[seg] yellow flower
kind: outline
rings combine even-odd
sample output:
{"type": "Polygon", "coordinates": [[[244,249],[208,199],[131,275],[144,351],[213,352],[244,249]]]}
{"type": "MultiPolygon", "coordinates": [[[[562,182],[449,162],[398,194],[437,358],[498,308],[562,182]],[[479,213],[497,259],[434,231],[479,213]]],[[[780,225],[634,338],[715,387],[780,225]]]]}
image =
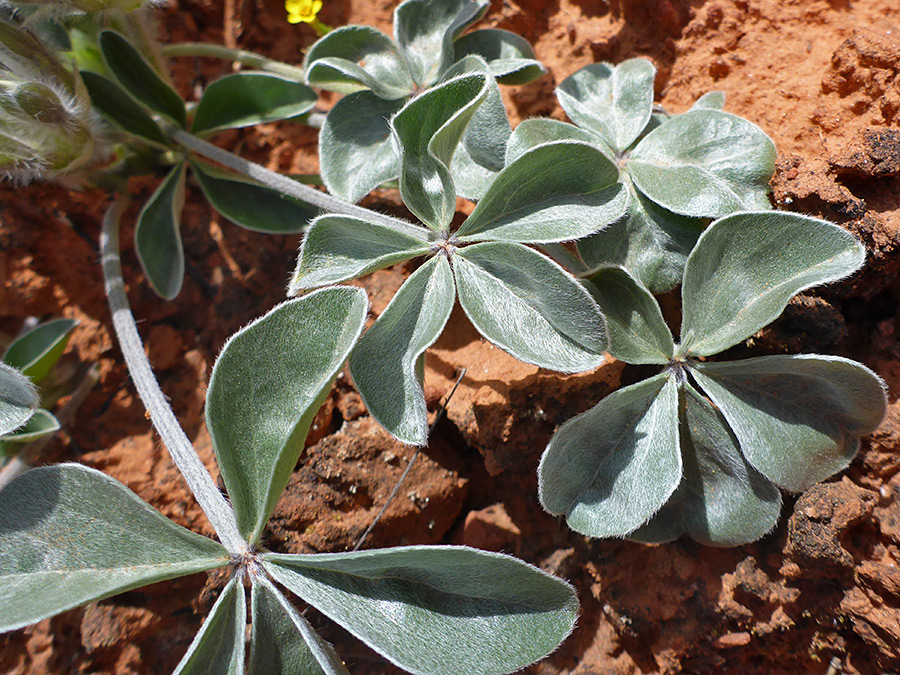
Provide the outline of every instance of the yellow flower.
{"type": "Polygon", "coordinates": [[[289,23],[296,24],[302,22],[311,24],[316,22],[316,16],[323,6],[322,0],[285,0],[285,9],[288,14],[287,19],[289,23]]]}

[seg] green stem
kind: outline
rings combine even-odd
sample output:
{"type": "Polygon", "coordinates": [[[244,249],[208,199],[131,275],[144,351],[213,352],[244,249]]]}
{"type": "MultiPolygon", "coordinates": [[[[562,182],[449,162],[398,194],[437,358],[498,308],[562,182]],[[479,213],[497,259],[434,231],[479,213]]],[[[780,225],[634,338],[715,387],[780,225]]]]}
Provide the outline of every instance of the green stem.
{"type": "Polygon", "coordinates": [[[268,72],[292,78],[305,83],[306,79],[304,69],[274,60],[253,52],[239,49],[234,49],[219,45],[204,43],[195,43],[191,42],[166,45],[161,48],[162,54],[167,57],[174,57],[185,56],[217,58],[239,63],[268,72]]]}
{"type": "Polygon", "coordinates": [[[213,160],[235,171],[251,178],[274,190],[279,191],[328,212],[344,215],[379,224],[401,231],[424,241],[429,241],[428,233],[422,228],[406,221],[358,206],[302,184],[297,181],[222,149],[178,128],[169,126],[166,130],[172,139],[189,150],[213,160]]]}
{"type": "Polygon", "coordinates": [[[221,493],[184,432],[160,388],[147,358],[125,290],[119,252],[119,222],[128,204],[128,198],[120,197],[114,201],[104,217],[101,235],[101,254],[106,292],[112,315],[113,324],[129,373],[157,431],[165,444],[172,458],[229,554],[237,558],[249,551],[248,545],[240,533],[233,510],[221,493]]]}

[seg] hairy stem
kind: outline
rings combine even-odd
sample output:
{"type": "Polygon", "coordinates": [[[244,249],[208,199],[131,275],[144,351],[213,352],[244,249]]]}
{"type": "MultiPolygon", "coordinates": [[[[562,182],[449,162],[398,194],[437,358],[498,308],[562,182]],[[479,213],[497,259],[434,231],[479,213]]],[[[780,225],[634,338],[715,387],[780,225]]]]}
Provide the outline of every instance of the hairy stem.
{"type": "Polygon", "coordinates": [[[204,156],[253,179],[268,187],[296,198],[328,212],[344,215],[379,224],[401,231],[421,239],[425,236],[424,229],[406,221],[383,214],[352,204],[328,194],[312,188],[220,148],[178,128],[170,127],[166,131],[174,141],[200,155],[204,156]]]}
{"type": "Polygon", "coordinates": [[[156,429],[175,463],[216,532],[221,542],[234,558],[248,552],[248,545],[239,532],[234,512],[221,493],[184,432],[160,389],[145,353],[125,291],[119,252],[119,222],[128,204],[127,198],[118,198],[111,206],[104,217],[100,243],[105,286],[115,331],[131,377],[156,429]]]}
{"type": "Polygon", "coordinates": [[[234,49],[219,45],[203,43],[188,42],[172,44],[163,46],[161,50],[164,56],[169,57],[189,56],[198,57],[212,57],[239,63],[264,71],[288,77],[304,83],[306,82],[305,73],[302,68],[271,59],[253,52],[239,49],[234,49]]]}

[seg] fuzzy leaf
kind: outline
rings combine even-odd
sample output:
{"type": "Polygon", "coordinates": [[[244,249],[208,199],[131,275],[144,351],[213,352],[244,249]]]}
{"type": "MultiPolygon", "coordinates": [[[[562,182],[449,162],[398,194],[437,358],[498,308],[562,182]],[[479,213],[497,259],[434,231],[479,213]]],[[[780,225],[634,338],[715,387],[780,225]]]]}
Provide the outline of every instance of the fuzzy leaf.
{"type": "Polygon", "coordinates": [[[412,94],[415,86],[405,60],[393,40],[379,30],[365,26],[352,25],[336,28],[319,40],[309,49],[305,62],[308,85],[347,94],[370,88],[376,97],[390,100],[404,98],[412,94]]]}
{"type": "Polygon", "coordinates": [[[761,129],[745,119],[716,110],[700,109],[675,116],[645,136],[633,151],[626,168],[638,188],[657,204],[673,212],[696,217],[719,217],[741,210],[761,210],[771,208],[767,196],[776,157],[775,146],[761,129]]]}
{"type": "Polygon", "coordinates": [[[721,411],[738,440],[744,455],[753,467],[777,485],[791,491],[801,491],[845,468],[857,452],[860,437],[875,430],[885,415],[887,405],[884,384],[874,373],[859,363],[834,356],[802,355],[777,355],[732,362],[695,364],[693,373],[698,383],[721,411]]]}
{"type": "Polygon", "coordinates": [[[491,82],[484,75],[470,74],[455,78],[428,91],[406,104],[390,122],[400,149],[400,192],[406,206],[427,226],[436,231],[446,231],[456,211],[456,192],[449,170],[452,156],[477,108],[487,97],[491,82]]]}
{"type": "Polygon", "coordinates": [[[13,481],[0,492],[0,632],[16,629],[80,605],[142,586],[226,565],[228,561],[227,551],[218,543],[182,528],[164,517],[120,483],[96,470],[73,464],[34,468],[13,481]]]}
{"type": "Polygon", "coordinates": [[[14,341],[7,350],[3,358],[6,363],[22,371],[23,374],[34,382],[40,382],[50,371],[60,358],[78,321],[70,319],[55,319],[39,325],[14,341]]]}
{"type": "Polygon", "coordinates": [[[169,142],[157,123],[149,115],[142,106],[137,103],[117,84],[99,75],[89,71],[81,71],[80,74],[90,98],[92,107],[103,116],[129,133],[165,147],[169,142]]]}
{"type": "Polygon", "coordinates": [[[497,346],[523,361],[561,372],[576,372],[592,369],[604,361],[603,353],[606,348],[606,332],[603,318],[589,293],[558,265],[538,252],[518,244],[492,242],[469,246],[459,250],[453,260],[460,302],[465,312],[478,331],[497,346]]]}
{"type": "Polygon", "coordinates": [[[690,110],[723,110],[725,102],[726,96],[723,91],[711,91],[704,94],[695,101],[690,110]]]}
{"type": "Polygon", "coordinates": [[[633,58],[614,66],[607,63],[599,63],[586,66],[564,80],[557,89],[557,96],[561,106],[574,123],[597,134],[614,150],[620,152],[625,150],[635,141],[650,119],[653,103],[655,68],[649,60],[642,58],[633,58]]]}
{"type": "Polygon", "coordinates": [[[456,233],[460,241],[490,240],[535,243],[547,243],[571,240],[588,235],[621,217],[627,204],[624,188],[617,182],[618,170],[596,147],[578,142],[563,141],[534,147],[507,166],[497,177],[488,192],[456,233]]]}
{"type": "Polygon", "coordinates": [[[703,228],[704,221],[675,214],[660,207],[642,195],[625,176],[623,182],[629,198],[626,215],[606,228],[577,242],[578,251],[589,268],[616,265],[624,267],[653,293],[664,293],[681,284],[685,263],[703,228]]]}
{"type": "Polygon", "coordinates": [[[355,385],[371,414],[389,432],[405,443],[424,445],[427,440],[427,414],[421,375],[417,370],[420,357],[442,332],[455,301],[453,273],[445,256],[435,256],[424,264],[406,280],[389,304],[369,330],[362,337],[350,357],[350,369],[355,385]]]}
{"type": "Polygon", "coordinates": [[[535,146],[556,141],[578,141],[589,144],[596,145],[602,153],[605,149],[599,144],[600,139],[595,135],[571,124],[550,119],[535,118],[522,121],[513,132],[508,142],[507,147],[506,163],[511,164],[529,150],[535,146]]]}
{"type": "Polygon", "coordinates": [[[565,514],[570,527],[580,533],[594,537],[619,537],[627,535],[649,520],[669,499],[680,483],[682,468],[678,439],[678,406],[677,385],[667,372],[615,391],[589,410],[564,423],[552,438],[543,455],[538,469],[539,497],[544,508],[552,514],[565,514]]]}
{"type": "Polygon", "coordinates": [[[516,34],[505,30],[493,29],[484,29],[474,31],[457,39],[454,44],[454,60],[458,62],[467,56],[474,55],[482,57],[487,63],[498,82],[509,85],[519,85],[528,83],[544,75],[546,70],[541,63],[536,60],[533,50],[527,40],[516,34]]]}
{"type": "Polygon", "coordinates": [[[184,200],[185,165],[183,161],[174,167],[146,203],[139,215],[135,235],[136,253],[150,285],[157,294],[166,299],[173,299],[181,290],[184,274],[184,255],[180,233],[180,215],[184,200]]]}
{"type": "Polygon", "coordinates": [[[649,364],[666,365],[674,354],[674,344],[671,333],[664,319],[659,306],[649,291],[632,277],[625,269],[611,267],[598,270],[590,279],[591,285],[589,289],[598,303],[606,321],[609,338],[608,352],[614,357],[630,364],[649,364]]]}
{"type": "Polygon", "coordinates": [[[861,267],[865,258],[865,249],[849,232],[831,223],[802,215],[780,212],[737,213],[716,221],[701,235],[686,264],[682,289],[683,307],[681,352],[704,356],[716,354],[746,339],[779,316],[793,295],[811,287],[844,278],[861,267]]]}
{"type": "Polygon", "coordinates": [[[427,87],[436,82],[443,72],[451,66],[453,61],[453,42],[463,30],[483,16],[490,4],[488,0],[406,0],[397,7],[394,14],[394,35],[405,56],[415,82],[421,87],[427,87]]]}
{"type": "Polygon", "coordinates": [[[426,253],[430,250],[426,231],[420,227],[421,235],[414,231],[404,232],[379,224],[371,223],[348,216],[326,215],[316,219],[310,227],[301,247],[296,268],[289,287],[290,295],[302,290],[328,285],[355,278],[426,253]]]}
{"type": "Polygon", "coordinates": [[[401,548],[329,554],[305,555],[264,554],[264,566],[278,581],[401,668],[415,674],[466,675],[513,672],[541,658],[554,650],[572,629],[578,607],[574,589],[565,582],[509,556],[462,547],[414,546],[401,548]]]}
{"type": "Polygon", "coordinates": [[[33,415],[40,401],[36,388],[28,378],[19,371],[3,362],[0,362],[0,436],[4,436],[25,424],[33,415]]]}
{"type": "Polygon", "coordinates": [[[299,116],[311,110],[316,104],[317,94],[306,85],[286,77],[262,72],[240,72],[226,75],[212,82],[205,90],[197,106],[191,126],[191,132],[195,134],[207,134],[229,128],[240,128],[299,116]]]}
{"type": "Polygon", "coordinates": [[[248,675],[277,675],[283,673],[298,675],[349,675],[348,671],[329,643],[325,642],[273,584],[261,575],[254,579],[252,590],[252,631],[248,675]]]}
{"type": "Polygon", "coordinates": [[[235,509],[239,529],[252,545],[256,543],[301,454],[309,426],[363,328],[367,309],[365,293],[360,289],[344,287],[325,289],[280,305],[238,332],[228,340],[213,369],[207,394],[206,420],[229,496],[235,509]]]}
{"type": "Polygon", "coordinates": [[[103,30],[99,36],[99,43],[106,66],[124,88],[139,102],[158,113],[171,119],[183,128],[186,128],[186,114],[184,102],[172,88],[164,82],[153,68],[125,37],[111,30],[103,30]]]}
{"type": "Polygon", "coordinates": [[[326,186],[331,193],[347,201],[354,203],[383,183],[397,178],[400,170],[399,157],[392,140],[389,120],[405,103],[405,99],[385,100],[368,91],[361,91],[346,96],[337,102],[328,114],[321,129],[319,138],[321,174],[326,186]]]}
{"type": "Polygon", "coordinates": [[[244,675],[245,636],[246,626],[246,599],[241,574],[232,577],[215,603],[200,630],[194,638],[186,653],[172,675],[244,675]]]}
{"type": "Polygon", "coordinates": [[[32,441],[54,433],[61,427],[58,421],[49,411],[41,408],[37,408],[25,424],[9,435],[2,435],[2,442],[27,443],[32,441]]]}
{"type": "Polygon", "coordinates": [[[191,165],[194,175],[204,194],[214,209],[230,221],[248,230],[276,234],[290,234],[303,231],[311,220],[319,213],[319,209],[285,194],[217,168],[205,162],[194,160],[191,165]]]}

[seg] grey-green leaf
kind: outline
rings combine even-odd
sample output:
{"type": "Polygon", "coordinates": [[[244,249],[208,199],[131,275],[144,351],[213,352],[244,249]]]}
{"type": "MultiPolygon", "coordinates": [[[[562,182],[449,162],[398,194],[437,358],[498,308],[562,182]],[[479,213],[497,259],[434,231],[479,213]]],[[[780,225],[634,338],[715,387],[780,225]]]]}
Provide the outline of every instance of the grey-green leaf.
{"type": "Polygon", "coordinates": [[[180,215],[184,200],[185,163],[181,162],[173,168],[144,206],[139,216],[135,233],[136,253],[149,283],[156,293],[166,299],[172,299],[178,295],[182,286],[184,274],[184,255],[180,233],[180,215]]]}
{"type": "Polygon", "coordinates": [[[621,217],[627,205],[627,197],[624,187],[617,182],[618,171],[614,164],[595,146],[573,141],[561,141],[538,146],[526,152],[501,171],[482,200],[456,233],[461,241],[489,240],[534,243],[548,243],[572,240],[589,235],[621,217]]]}
{"type": "Polygon", "coordinates": [[[319,213],[319,209],[285,194],[225,171],[205,162],[193,159],[191,166],[194,176],[213,208],[230,221],[248,230],[276,234],[289,234],[303,231],[311,220],[319,213]]]}
{"type": "Polygon", "coordinates": [[[604,322],[596,303],[585,289],[558,265],[543,255],[522,245],[502,242],[490,242],[461,248],[453,258],[460,303],[477,330],[493,343],[522,361],[562,372],[577,372],[592,369],[604,361],[603,353],[606,349],[606,331],[604,322]]]}
{"type": "Polygon", "coordinates": [[[248,675],[350,675],[348,671],[332,647],[319,636],[306,620],[265,576],[259,575],[253,579],[252,594],[252,631],[248,675]]]}
{"type": "Polygon", "coordinates": [[[230,128],[240,128],[299,116],[311,110],[317,101],[317,94],[306,85],[286,77],[264,72],[240,72],[226,75],[212,82],[205,90],[197,106],[191,126],[191,132],[200,135],[230,128]]]}
{"type": "Polygon", "coordinates": [[[383,183],[397,178],[400,170],[399,155],[393,144],[389,120],[405,103],[404,99],[386,100],[369,91],[362,91],[347,95],[336,103],[326,117],[319,136],[320,166],[322,177],[329,191],[347,201],[354,203],[383,183]]]}
{"type": "Polygon", "coordinates": [[[394,35],[404,54],[414,79],[419,87],[427,87],[435,83],[442,74],[453,62],[453,42],[464,29],[483,16],[490,4],[488,0],[405,0],[396,9],[394,15],[394,35]]]}
{"type": "Polygon", "coordinates": [[[142,586],[226,565],[229,557],[220,544],[178,526],[161,515],[120,483],[94,469],[69,464],[33,469],[16,479],[0,492],[0,630],[5,631],[21,627],[83,604],[142,586]]]}
{"type": "Polygon", "coordinates": [[[215,603],[200,630],[194,638],[186,653],[172,675],[244,675],[245,636],[246,626],[246,598],[241,575],[237,574],[232,577],[215,603]]]}
{"type": "Polygon", "coordinates": [[[49,435],[55,433],[60,427],[58,420],[48,411],[39,407],[25,424],[9,435],[3,435],[2,438],[3,443],[11,442],[20,443],[27,443],[49,435]]]}
{"type": "Polygon", "coordinates": [[[723,110],[725,102],[726,96],[723,91],[710,91],[699,97],[692,106],[690,110],[723,110]]]}
{"type": "Polygon", "coordinates": [[[871,371],[857,362],[834,356],[804,355],[776,355],[733,362],[695,364],[693,373],[696,380],[720,410],[740,443],[741,450],[752,466],[777,485],[791,491],[801,491],[843,469],[850,463],[858,448],[860,437],[875,430],[887,411],[884,383],[871,371]]]}
{"type": "Polygon", "coordinates": [[[25,424],[32,416],[40,401],[36,388],[30,380],[18,370],[8,365],[4,362],[0,362],[0,436],[4,436],[25,424]]]}
{"type": "Polygon", "coordinates": [[[737,213],[716,221],[701,235],[686,264],[682,294],[683,301],[682,352],[702,356],[716,354],[746,339],[779,316],[793,295],[811,287],[844,278],[861,267],[865,258],[865,248],[849,232],[831,223],[802,215],[780,212],[737,213]]]}
{"type": "Polygon", "coordinates": [[[776,151],[773,143],[760,128],[745,119],[716,110],[698,109],[673,117],[644,137],[633,151],[627,165],[627,170],[638,188],[657,204],[673,212],[694,217],[720,217],[739,210],[761,210],[771,208],[767,196],[776,158],[776,151]]]}
{"type": "Polygon", "coordinates": [[[487,97],[491,83],[485,75],[471,74],[457,77],[428,91],[409,102],[390,122],[400,149],[400,192],[406,206],[427,226],[436,231],[447,231],[456,210],[456,192],[449,169],[453,154],[477,108],[487,97]]]}
{"type": "Polygon", "coordinates": [[[38,383],[47,375],[60,358],[68,343],[72,331],[78,324],[77,320],[61,318],[45,322],[14,341],[7,350],[3,358],[6,363],[22,371],[25,376],[38,383]]]}
{"type": "Polygon", "coordinates": [[[454,58],[457,62],[470,55],[481,56],[487,63],[498,82],[509,85],[519,85],[528,83],[544,75],[546,70],[541,63],[536,60],[533,50],[527,40],[516,34],[505,30],[495,29],[480,29],[458,38],[454,44],[454,58]]]}
{"type": "Polygon", "coordinates": [[[599,63],[586,66],[564,80],[557,89],[557,96],[561,106],[574,123],[597,134],[615,151],[621,152],[627,149],[638,137],[650,119],[653,103],[655,68],[649,60],[642,58],[633,58],[614,66],[607,63],[599,63]]]}
{"type": "Polygon", "coordinates": [[[522,121],[516,128],[509,139],[507,146],[506,163],[510,164],[535,146],[556,141],[572,140],[597,145],[599,150],[609,152],[603,145],[600,138],[594,134],[571,124],[550,119],[535,118],[522,121]]]}
{"type": "Polygon", "coordinates": [[[213,369],[207,394],[206,419],[223,477],[235,511],[240,531],[252,544],[256,543],[302,451],[309,426],[363,328],[368,305],[364,290],[342,287],[325,289],[280,305],[238,332],[228,340],[213,369]]]}
{"type": "Polygon", "coordinates": [[[606,320],[609,342],[607,350],[613,357],[631,364],[647,364],[666,365],[674,355],[674,344],[671,333],[664,319],[659,306],[651,293],[623,268],[610,267],[600,269],[591,276],[589,289],[596,300],[606,320]]]}
{"type": "Polygon", "coordinates": [[[429,252],[428,232],[421,227],[421,236],[415,236],[417,232],[402,232],[382,224],[372,223],[347,216],[325,215],[316,219],[310,227],[301,246],[297,264],[288,291],[290,295],[302,290],[328,285],[355,278],[429,252]]]}
{"type": "Polygon", "coordinates": [[[446,257],[439,255],[430,259],[408,278],[376,321],[360,340],[350,358],[350,370],[355,384],[371,414],[388,431],[402,441],[423,446],[427,440],[427,414],[422,382],[416,368],[421,355],[440,336],[456,300],[453,275],[446,257]]]}
{"type": "Polygon", "coordinates": [[[316,42],[307,53],[305,64],[308,85],[347,94],[370,88],[378,98],[391,100],[407,97],[413,93],[415,86],[405,60],[394,41],[379,30],[365,26],[352,25],[337,28],[316,42]]]}
{"type": "Polygon", "coordinates": [[[642,382],[620,389],[603,399],[591,409],[563,424],[552,438],[543,455],[538,470],[539,497],[544,508],[552,514],[565,514],[570,528],[592,537],[619,537],[627,535],[648,521],[669,499],[681,481],[682,465],[678,439],[678,394],[674,379],[669,373],[661,373],[642,382]]]}
{"type": "Polygon", "coordinates": [[[125,37],[111,30],[105,30],[100,33],[99,42],[106,66],[124,88],[138,101],[156,112],[169,118],[182,127],[186,128],[186,114],[184,102],[179,96],[157,73],[153,68],[125,37]]]}
{"type": "Polygon", "coordinates": [[[683,520],[687,532],[694,539],[704,544],[714,546],[736,546],[752,542],[767,534],[776,524],[781,508],[781,496],[778,489],[750,465],[742,455],[738,443],[721,414],[712,403],[686,382],[683,388],[683,399],[681,445],[684,465],[683,520]]]}
{"type": "Polygon", "coordinates": [[[136,102],[117,84],[95,73],[81,70],[80,74],[89,95],[93,108],[102,115],[129,133],[163,146],[168,145],[168,141],[159,126],[150,116],[141,105],[136,102]]]}
{"type": "Polygon", "coordinates": [[[656,205],[635,189],[628,177],[624,175],[623,183],[628,194],[627,215],[600,231],[577,242],[578,251],[589,268],[616,265],[624,267],[650,291],[657,294],[669,291],[681,283],[686,260],[704,227],[704,221],[675,214],[656,205]]]}
{"type": "Polygon", "coordinates": [[[577,611],[577,600],[572,586],[512,557],[460,547],[412,546],[401,548],[318,555],[264,555],[264,566],[278,581],[404,670],[421,675],[476,675],[514,672],[553,651],[572,629],[577,611]]]}

